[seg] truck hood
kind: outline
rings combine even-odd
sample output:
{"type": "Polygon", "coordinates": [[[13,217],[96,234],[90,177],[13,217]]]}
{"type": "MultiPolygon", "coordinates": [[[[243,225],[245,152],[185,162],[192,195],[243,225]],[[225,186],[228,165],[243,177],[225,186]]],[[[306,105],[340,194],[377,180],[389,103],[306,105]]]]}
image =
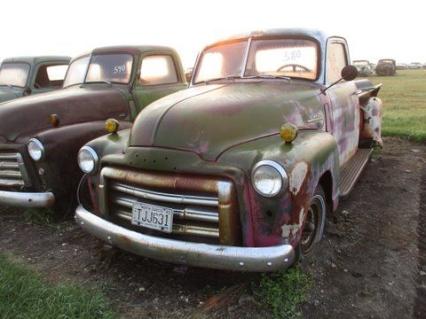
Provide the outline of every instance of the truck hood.
{"type": "Polygon", "coordinates": [[[125,94],[118,87],[108,87],[103,84],[93,84],[85,86],[76,86],[68,88],[30,96],[6,102],[0,105],[0,139],[15,143],[17,139],[30,137],[53,126],[48,121],[49,115],[54,114],[58,115],[60,127],[67,125],[96,120],[103,120],[113,115],[110,110],[116,110],[118,105],[122,104],[127,102],[125,94]]]}
{"type": "Polygon", "coordinates": [[[6,87],[2,86],[0,88],[0,103],[14,99],[22,96],[23,89],[6,87]]]}
{"type": "Polygon", "coordinates": [[[265,81],[241,82],[193,87],[188,89],[168,96],[153,103],[142,111],[138,116],[132,129],[130,141],[130,146],[141,146],[160,147],[192,151],[204,159],[214,161],[226,150],[234,146],[248,141],[278,133],[282,123],[290,122],[301,127],[318,128],[318,122],[322,128],[324,120],[323,107],[320,101],[319,87],[315,84],[299,81],[281,81],[267,80],[265,81]]]}

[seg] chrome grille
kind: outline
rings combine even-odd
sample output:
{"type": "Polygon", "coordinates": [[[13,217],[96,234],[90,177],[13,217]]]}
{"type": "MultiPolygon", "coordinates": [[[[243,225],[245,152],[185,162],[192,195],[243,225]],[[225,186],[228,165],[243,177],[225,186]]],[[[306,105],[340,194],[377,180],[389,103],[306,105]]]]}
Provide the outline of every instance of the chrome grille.
{"type": "Polygon", "coordinates": [[[182,195],[153,191],[138,187],[126,185],[122,183],[112,182],[109,187],[110,193],[110,201],[113,205],[113,214],[120,218],[131,222],[132,214],[132,207],[135,202],[143,202],[171,208],[173,209],[174,220],[172,234],[183,234],[219,238],[219,233],[218,224],[219,220],[218,207],[218,198],[201,196],[182,195]]]}
{"type": "Polygon", "coordinates": [[[153,232],[142,227],[132,226],[132,207],[137,202],[141,202],[173,209],[173,225],[171,234],[154,231],[161,236],[170,236],[187,240],[193,240],[198,241],[203,238],[229,244],[236,244],[234,232],[238,231],[234,225],[235,217],[233,213],[234,205],[233,188],[230,182],[212,179],[205,179],[198,177],[185,177],[174,175],[161,175],[137,172],[107,167],[101,171],[100,199],[109,205],[103,206],[102,210],[107,212],[111,217],[119,220],[124,223],[141,231],[153,232]]]}
{"type": "Polygon", "coordinates": [[[26,174],[25,169],[21,155],[18,153],[0,153],[0,186],[14,188],[22,188],[26,185],[25,181],[26,174]]]}

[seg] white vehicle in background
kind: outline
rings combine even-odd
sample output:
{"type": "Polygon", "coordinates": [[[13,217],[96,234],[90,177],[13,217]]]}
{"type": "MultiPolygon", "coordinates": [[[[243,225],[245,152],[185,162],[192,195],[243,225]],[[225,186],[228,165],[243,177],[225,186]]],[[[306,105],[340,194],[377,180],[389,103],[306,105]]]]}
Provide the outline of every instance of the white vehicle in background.
{"type": "Polygon", "coordinates": [[[413,62],[409,64],[409,69],[420,69],[422,68],[422,64],[418,62],[413,62]]]}
{"type": "Polygon", "coordinates": [[[410,66],[406,63],[397,63],[396,65],[396,69],[399,70],[407,70],[409,67],[410,66]]]}

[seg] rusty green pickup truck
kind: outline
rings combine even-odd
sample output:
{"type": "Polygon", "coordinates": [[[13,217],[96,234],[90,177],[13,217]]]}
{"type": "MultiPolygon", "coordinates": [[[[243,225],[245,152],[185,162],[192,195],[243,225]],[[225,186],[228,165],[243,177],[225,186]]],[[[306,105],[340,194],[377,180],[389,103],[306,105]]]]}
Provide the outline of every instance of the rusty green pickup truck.
{"type": "Polygon", "coordinates": [[[20,97],[29,95],[42,93],[62,88],[63,82],[70,58],[63,56],[38,56],[36,57],[30,57],[8,58],[3,60],[0,66],[0,103],[20,97]]]}
{"type": "Polygon", "coordinates": [[[123,46],[99,48],[72,59],[61,90],[26,97],[3,103],[0,108],[0,192],[0,204],[12,206],[31,207],[54,207],[57,214],[73,213],[76,205],[75,190],[82,175],[75,160],[80,147],[92,139],[105,134],[105,120],[114,117],[121,128],[129,127],[140,111],[147,105],[159,98],[187,87],[180,59],[174,49],[167,47],[147,45],[143,46],[123,46]]]}
{"type": "Polygon", "coordinates": [[[201,52],[194,68],[189,88],[158,100],[147,107],[139,114],[132,128],[112,133],[89,142],[80,150],[78,158],[92,201],[80,205],[76,210],[76,220],[83,229],[110,244],[139,255],[170,262],[211,268],[247,271],[273,271],[287,268],[299,259],[310,254],[323,234],[327,216],[337,209],[340,198],[348,194],[368,161],[373,144],[381,144],[381,102],[377,95],[380,88],[367,80],[355,80],[358,71],[351,65],[347,41],[339,36],[329,36],[320,31],[299,29],[280,29],[252,33],[226,39],[208,46],[201,52]]]}

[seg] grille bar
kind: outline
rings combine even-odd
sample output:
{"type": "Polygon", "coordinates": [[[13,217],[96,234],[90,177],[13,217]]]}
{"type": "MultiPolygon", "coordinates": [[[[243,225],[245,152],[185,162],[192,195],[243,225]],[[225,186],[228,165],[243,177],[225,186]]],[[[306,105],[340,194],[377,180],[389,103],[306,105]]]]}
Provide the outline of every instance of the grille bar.
{"type": "Polygon", "coordinates": [[[21,155],[18,153],[0,153],[0,186],[14,188],[21,188],[29,185],[28,177],[27,177],[25,169],[21,155]]]}
{"type": "Polygon", "coordinates": [[[0,178],[14,178],[18,179],[22,178],[22,175],[20,171],[4,170],[0,170],[0,178]]]}
{"type": "Polygon", "coordinates": [[[24,185],[24,181],[20,180],[4,179],[0,179],[0,186],[15,187],[23,187],[24,185]]]}
{"type": "Polygon", "coordinates": [[[18,159],[18,153],[3,153],[5,154],[0,154],[0,160],[13,160],[17,161],[18,159]]]}
{"type": "Polygon", "coordinates": [[[170,203],[183,204],[202,205],[216,207],[218,206],[218,202],[217,198],[207,197],[201,196],[179,195],[172,194],[168,193],[157,192],[149,190],[144,189],[139,187],[128,186],[120,183],[115,183],[110,187],[114,190],[139,197],[145,199],[170,203]]]}
{"type": "Polygon", "coordinates": [[[2,168],[9,169],[19,169],[19,164],[16,162],[0,162],[0,169],[4,169],[2,168]]]}

